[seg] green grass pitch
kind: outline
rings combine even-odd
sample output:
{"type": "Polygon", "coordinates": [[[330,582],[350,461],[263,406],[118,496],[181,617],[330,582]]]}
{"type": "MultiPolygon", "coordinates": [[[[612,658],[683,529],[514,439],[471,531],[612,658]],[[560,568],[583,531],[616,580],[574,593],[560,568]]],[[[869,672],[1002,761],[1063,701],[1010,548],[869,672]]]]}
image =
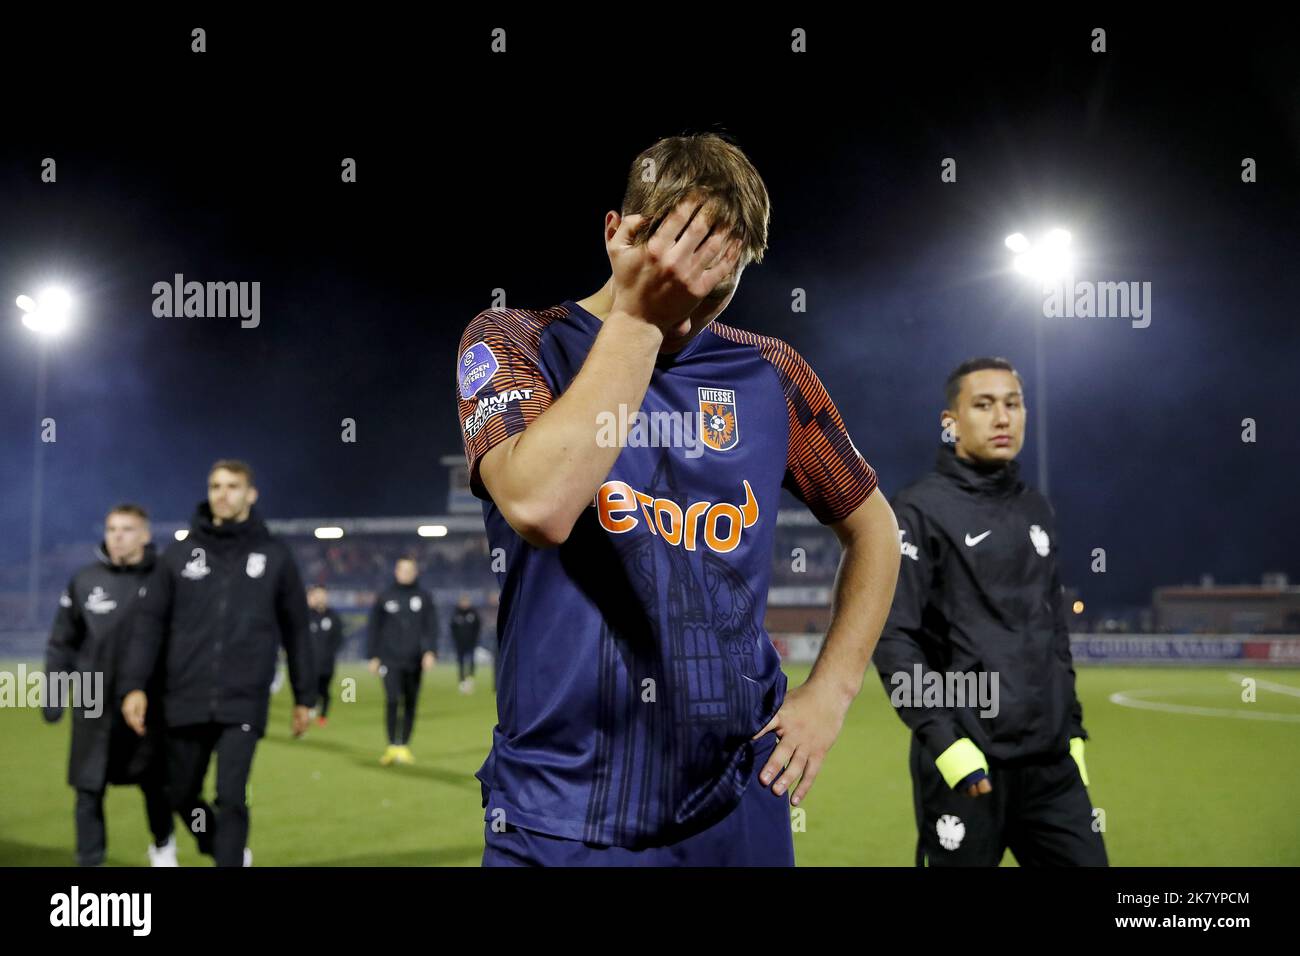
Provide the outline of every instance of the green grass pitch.
{"type": "MultiPolygon", "coordinates": [[[[1089,731],[1088,760],[1094,806],[1105,810],[1105,837],[1113,865],[1300,866],[1300,671],[1243,668],[1237,673],[1222,669],[1080,668],[1077,679],[1089,731]],[[1258,678],[1255,702],[1242,702],[1242,675],[1258,678]],[[1117,693],[1141,707],[1113,702],[1117,693]]],[[[274,697],[269,731],[259,746],[252,773],[251,843],[257,865],[308,866],[383,865],[478,865],[482,850],[482,812],[475,772],[484,757],[495,716],[489,675],[480,670],[478,691],[470,697],[457,693],[455,671],[443,665],[426,678],[412,748],[418,760],[414,766],[382,768],[382,687],[360,664],[339,669],[331,724],[294,741],[288,731],[290,697],[287,688],[274,697]],[[344,677],[356,679],[356,702],[337,702],[337,683],[344,677]]],[[[915,839],[907,764],[908,737],[872,671],[805,805],[805,830],[794,835],[798,865],[910,865],[915,839]]],[[[70,720],[47,726],[36,709],[3,708],[0,716],[0,866],[73,864],[73,792],[65,783],[70,720]]],[[[106,800],[110,865],[145,865],[148,836],[139,789],[115,786],[106,800]]],[[[207,865],[183,831],[178,834],[181,865],[207,865]]],[[[790,667],[791,686],[806,678],[807,667],[790,667]]]]}

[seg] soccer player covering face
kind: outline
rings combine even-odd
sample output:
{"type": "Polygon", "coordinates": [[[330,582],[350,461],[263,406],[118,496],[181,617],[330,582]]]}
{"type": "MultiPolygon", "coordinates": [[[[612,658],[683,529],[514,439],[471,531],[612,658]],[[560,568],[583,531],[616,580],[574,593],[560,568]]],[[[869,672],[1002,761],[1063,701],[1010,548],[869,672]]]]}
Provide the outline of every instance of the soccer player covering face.
{"type": "Polygon", "coordinates": [[[897,594],[873,661],[900,716],[913,732],[910,760],[919,833],[916,862],[933,866],[996,866],[1009,846],[1020,865],[1107,865],[1102,838],[1094,828],[1083,753],[1086,736],[1076,692],[1062,590],[1057,569],[1058,546],[1051,505],[1020,479],[1016,459],[1024,440],[1025,406],[1020,377],[1005,359],[981,358],[962,363],[948,378],[941,423],[954,442],[941,445],[935,470],[895,496],[902,556],[897,594]]]}
{"type": "Polygon", "coordinates": [[[541,310],[501,309],[480,313],[463,333],[455,385],[472,490],[482,501],[490,549],[501,549],[497,720],[490,752],[479,773],[485,810],[484,865],[792,865],[790,806],[808,795],[862,680],[898,577],[897,527],[871,468],[851,442],[839,413],[808,364],[788,344],[715,321],[734,298],[744,268],[766,250],[769,204],[763,181],[739,148],[712,134],[662,139],[634,160],[620,212],[606,213],[603,238],[613,274],[596,294],[541,310]],[[832,624],[808,682],[788,692],[778,656],[763,624],[781,488],[799,497],[844,544],[832,624]],[[682,426],[645,442],[616,426],[638,412],[682,426]]]}

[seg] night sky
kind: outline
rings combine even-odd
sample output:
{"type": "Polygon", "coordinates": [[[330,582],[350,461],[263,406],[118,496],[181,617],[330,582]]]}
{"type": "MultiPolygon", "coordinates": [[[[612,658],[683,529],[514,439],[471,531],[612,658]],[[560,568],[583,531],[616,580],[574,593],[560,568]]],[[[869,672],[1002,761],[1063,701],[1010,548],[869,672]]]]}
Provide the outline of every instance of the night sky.
{"type": "Polygon", "coordinates": [[[262,509],[270,517],[432,514],[445,508],[444,454],[461,451],[452,378],[461,331],[500,286],[512,307],[545,307],[594,292],[609,274],[600,232],[635,154],[660,136],[715,128],[734,137],[762,173],[774,204],[767,261],[748,270],[722,322],[787,340],[813,364],[890,495],[933,465],[945,373],[972,354],[1006,355],[1024,373],[1031,419],[1021,465],[1031,483],[1036,476],[1034,322],[1045,323],[1052,498],[1058,514],[1065,582],[1104,604],[1145,604],[1152,588],[1213,574],[1220,582],[1253,581],[1275,569],[1300,580],[1296,374],[1300,356],[1300,72],[1289,34],[1266,24],[1247,34],[1208,20],[1184,28],[1107,20],[954,20],[935,13],[911,23],[764,20],[675,28],[666,12],[645,23],[591,30],[539,18],[268,27],[209,20],[208,54],[188,52],[190,22],[34,26],[12,59],[0,167],[0,563],[27,556],[35,419],[35,338],[20,325],[13,297],[59,279],[77,296],[76,326],[51,349],[48,408],[59,438],[45,449],[45,543],[86,540],[113,500],[140,499],[160,521],[185,518],[202,495],[208,463],[241,456],[257,467],[262,509]],[[1083,258],[1076,279],[1152,282],[1152,325],[1135,330],[1126,318],[1043,319],[1039,291],[1008,270],[1007,233],[1066,226],[1083,258]],[[155,318],[152,285],[178,273],[200,281],[261,281],[261,327],[241,330],[238,318],[155,318]],[[789,53],[789,30],[809,30],[809,54],[789,53]],[[1091,27],[1107,27],[1109,53],[1089,53],[1091,27]],[[491,27],[507,28],[508,53],[489,53],[491,27]],[[1107,549],[1108,574],[1088,573],[1092,548],[1107,549]],[[357,158],[358,183],[338,181],[343,156],[357,158]],[[58,184],[38,180],[43,157],[58,160],[58,184]],[[1241,159],[1257,159],[1259,183],[1241,183],[1241,159]],[[339,441],[342,418],[357,420],[358,443],[339,441]],[[958,182],[940,182],[942,158],[958,160],[958,182]],[[794,287],[808,291],[808,313],[791,314],[794,287]],[[1257,442],[1240,440],[1245,417],[1257,421],[1257,442]]]}

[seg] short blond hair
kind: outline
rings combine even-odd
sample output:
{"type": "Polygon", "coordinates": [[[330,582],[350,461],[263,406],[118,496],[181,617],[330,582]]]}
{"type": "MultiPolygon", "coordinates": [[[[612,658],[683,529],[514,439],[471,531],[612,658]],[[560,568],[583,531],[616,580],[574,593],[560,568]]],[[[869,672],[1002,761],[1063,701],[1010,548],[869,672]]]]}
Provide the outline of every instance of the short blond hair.
{"type": "Polygon", "coordinates": [[[742,263],[761,262],[767,247],[770,216],[770,201],[764,182],[753,164],[739,147],[714,132],[664,137],[640,153],[633,162],[628,178],[622,206],[622,216],[639,215],[646,217],[650,226],[638,232],[635,242],[644,242],[675,207],[693,194],[704,194],[715,227],[742,240],[742,263]]]}
{"type": "Polygon", "coordinates": [[[250,487],[254,486],[254,474],[251,465],[241,460],[233,459],[222,459],[215,462],[209,470],[208,478],[218,470],[225,470],[245,476],[250,487]]]}

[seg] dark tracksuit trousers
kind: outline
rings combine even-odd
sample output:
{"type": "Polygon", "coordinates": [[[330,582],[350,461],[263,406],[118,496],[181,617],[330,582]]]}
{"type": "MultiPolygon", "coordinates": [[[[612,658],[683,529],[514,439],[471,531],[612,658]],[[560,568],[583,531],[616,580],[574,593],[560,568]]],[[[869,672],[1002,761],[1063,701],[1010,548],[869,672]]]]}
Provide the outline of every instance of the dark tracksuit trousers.
{"type": "Polygon", "coordinates": [[[913,736],[910,760],[919,837],[916,855],[916,866],[998,866],[1006,849],[1010,849],[1020,866],[1108,866],[1102,835],[1094,827],[1093,807],[1075,762],[1068,752],[1058,757],[1002,763],[989,759],[991,792],[972,798],[947,786],[934,761],[913,736]]]}
{"type": "Polygon", "coordinates": [[[422,676],[420,660],[401,664],[387,663],[384,678],[386,698],[386,728],[390,745],[403,746],[409,744],[414,724],[422,676]]]}
{"type": "Polygon", "coordinates": [[[318,712],[321,717],[327,717],[330,703],[330,687],[333,677],[333,672],[331,672],[321,674],[318,679],[318,712]]]}
{"type": "MultiPolygon", "coordinates": [[[[75,813],[77,857],[80,866],[97,866],[103,864],[106,854],[106,831],[103,807],[105,789],[87,789],[78,788],[76,792],[75,813]]],[[[148,824],[156,846],[163,846],[174,832],[171,818],[172,802],[161,773],[156,780],[141,781],[140,786],[144,796],[148,824]]]]}
{"type": "Polygon", "coordinates": [[[473,677],[475,673],[474,655],[476,644],[456,641],[456,649],[458,662],[459,680],[463,681],[468,677],[473,677]]]}
{"type": "Polygon", "coordinates": [[[247,786],[255,749],[262,732],[248,724],[205,723],[168,728],[167,748],[174,809],[194,834],[201,852],[213,856],[217,866],[243,866],[243,850],[248,842],[249,824],[247,786]],[[202,787],[214,750],[217,758],[216,800],[214,809],[202,799],[202,787]]]}

